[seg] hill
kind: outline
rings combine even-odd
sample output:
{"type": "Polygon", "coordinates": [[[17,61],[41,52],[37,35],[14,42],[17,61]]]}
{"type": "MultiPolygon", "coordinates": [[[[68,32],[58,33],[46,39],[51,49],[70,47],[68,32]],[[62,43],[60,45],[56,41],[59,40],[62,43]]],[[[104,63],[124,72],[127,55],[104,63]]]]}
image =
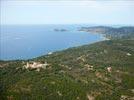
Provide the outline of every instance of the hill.
{"type": "Polygon", "coordinates": [[[134,39],[134,27],[130,26],[126,27],[121,27],[117,28],[113,27],[101,26],[96,26],[94,27],[82,27],[78,30],[80,31],[84,31],[94,33],[96,33],[105,34],[103,35],[110,39],[134,39]]]}
{"type": "Polygon", "coordinates": [[[66,50],[55,52],[51,54],[28,60],[4,61],[0,61],[0,98],[3,100],[33,100],[133,100],[134,98],[134,44],[134,40],[128,40],[121,39],[117,40],[112,40],[104,41],[96,43],[90,45],[86,45],[78,47],[70,48],[66,50]]]}

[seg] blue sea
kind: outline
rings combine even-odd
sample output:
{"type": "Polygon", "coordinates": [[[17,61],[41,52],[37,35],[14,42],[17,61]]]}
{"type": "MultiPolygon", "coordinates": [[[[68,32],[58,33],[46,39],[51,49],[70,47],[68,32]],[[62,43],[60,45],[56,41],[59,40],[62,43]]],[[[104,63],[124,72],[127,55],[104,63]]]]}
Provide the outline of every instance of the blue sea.
{"type": "Polygon", "coordinates": [[[53,52],[66,49],[72,47],[80,46],[86,44],[90,44],[98,41],[102,41],[104,38],[103,36],[99,34],[95,34],[86,32],[82,32],[78,31],[82,25],[3,25],[2,27],[1,25],[0,38],[0,60],[11,60],[24,59],[28,59],[48,54],[49,52],[53,52]],[[60,31],[63,30],[65,31],[60,31]]]}

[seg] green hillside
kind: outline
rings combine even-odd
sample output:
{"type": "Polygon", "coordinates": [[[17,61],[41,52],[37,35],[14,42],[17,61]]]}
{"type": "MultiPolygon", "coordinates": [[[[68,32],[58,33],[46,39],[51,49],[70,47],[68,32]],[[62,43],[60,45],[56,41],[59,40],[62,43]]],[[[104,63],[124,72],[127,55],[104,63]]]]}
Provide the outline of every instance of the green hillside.
{"type": "Polygon", "coordinates": [[[134,44],[134,40],[107,40],[109,41],[104,41],[96,43],[90,45],[86,45],[78,47],[71,48],[66,50],[52,53],[53,54],[43,56],[29,60],[21,61],[23,60],[13,61],[0,61],[0,96],[1,100],[134,100],[134,44]],[[35,64],[37,66],[34,66],[34,62],[35,64]]]}
{"type": "Polygon", "coordinates": [[[134,39],[134,27],[133,26],[119,27],[115,27],[101,26],[96,26],[92,27],[82,27],[78,30],[80,31],[84,31],[94,33],[98,33],[102,34],[106,37],[112,39],[134,39]]]}

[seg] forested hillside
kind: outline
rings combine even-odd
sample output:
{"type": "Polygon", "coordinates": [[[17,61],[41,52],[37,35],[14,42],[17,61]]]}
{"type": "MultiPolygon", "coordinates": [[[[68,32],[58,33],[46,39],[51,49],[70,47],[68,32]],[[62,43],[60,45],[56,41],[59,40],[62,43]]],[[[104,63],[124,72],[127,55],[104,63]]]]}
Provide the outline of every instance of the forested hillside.
{"type": "Polygon", "coordinates": [[[29,60],[7,61],[0,61],[0,96],[1,100],[59,100],[133,100],[134,98],[134,44],[134,40],[107,40],[109,41],[104,41],[92,44],[68,49],[63,51],[55,52],[54,53],[29,60]]]}
{"type": "Polygon", "coordinates": [[[131,26],[127,27],[121,27],[117,28],[113,27],[99,26],[95,26],[97,27],[82,27],[78,30],[80,31],[84,31],[94,33],[100,33],[105,35],[103,36],[105,36],[110,39],[134,39],[134,27],[131,26]]]}

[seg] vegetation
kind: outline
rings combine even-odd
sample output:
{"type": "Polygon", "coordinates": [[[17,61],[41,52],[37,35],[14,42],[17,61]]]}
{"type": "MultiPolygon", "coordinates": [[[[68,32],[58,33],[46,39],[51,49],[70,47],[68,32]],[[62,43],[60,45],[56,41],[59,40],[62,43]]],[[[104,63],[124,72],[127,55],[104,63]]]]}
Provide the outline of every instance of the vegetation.
{"type": "Polygon", "coordinates": [[[114,39],[134,39],[134,27],[129,27],[131,26],[127,27],[121,27],[117,28],[111,27],[102,26],[99,26],[95,27],[83,27],[78,31],[85,31],[93,33],[99,33],[104,34],[107,38],[114,39]]]}
{"type": "Polygon", "coordinates": [[[111,40],[99,42],[94,44],[71,48],[63,51],[55,52],[53,54],[47,55],[32,59],[23,61],[24,60],[10,61],[0,61],[0,99],[3,100],[133,100],[134,98],[134,44],[134,40],[127,40],[121,39],[119,40],[111,40]],[[31,63],[33,62],[39,62],[43,64],[47,62],[48,65],[44,68],[40,68],[38,71],[37,68],[26,68],[27,63],[31,63]]]}

